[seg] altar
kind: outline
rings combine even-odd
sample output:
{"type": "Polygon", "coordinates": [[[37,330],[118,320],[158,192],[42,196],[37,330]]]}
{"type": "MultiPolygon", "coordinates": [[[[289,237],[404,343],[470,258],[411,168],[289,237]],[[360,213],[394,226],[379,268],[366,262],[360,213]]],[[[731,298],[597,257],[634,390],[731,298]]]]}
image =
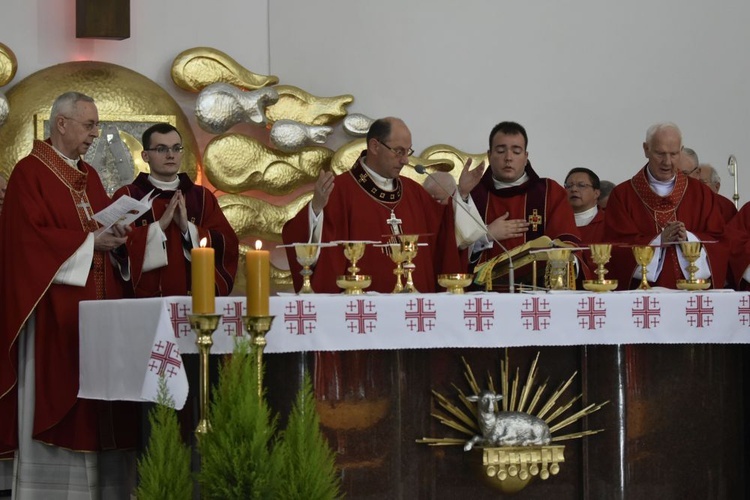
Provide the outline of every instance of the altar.
{"type": "MultiPolygon", "coordinates": [[[[750,294],[730,291],[686,292],[656,290],[599,294],[568,292],[529,294],[367,294],[359,296],[329,295],[284,295],[271,298],[270,313],[275,316],[266,351],[268,399],[283,414],[297,390],[302,369],[314,374],[321,424],[337,454],[337,463],[344,471],[343,492],[355,498],[437,498],[465,494],[491,499],[496,493],[473,485],[474,472],[460,447],[432,448],[414,442],[421,437],[447,435],[450,431],[431,418],[431,389],[445,394],[463,385],[461,357],[471,364],[478,379],[496,375],[504,347],[510,347],[510,362],[524,373],[534,355],[541,351],[540,371],[554,386],[579,371],[570,394],[582,394],[583,403],[609,401],[608,405],[587,419],[586,428],[606,430],[601,434],[567,443],[565,465],[559,476],[524,490],[524,498],[540,498],[552,494],[559,498],[638,498],[655,493],[662,498],[709,497],[716,491],[743,492],[742,364],[740,344],[750,343],[750,294]]],[[[186,398],[188,387],[180,356],[197,352],[187,319],[192,301],[188,296],[153,299],[81,302],[80,308],[81,362],[80,397],[139,401],[154,400],[158,373],[164,373],[177,402],[186,398]]],[[[223,319],[214,335],[213,354],[229,353],[242,332],[243,297],[217,298],[216,309],[223,319]]]]}

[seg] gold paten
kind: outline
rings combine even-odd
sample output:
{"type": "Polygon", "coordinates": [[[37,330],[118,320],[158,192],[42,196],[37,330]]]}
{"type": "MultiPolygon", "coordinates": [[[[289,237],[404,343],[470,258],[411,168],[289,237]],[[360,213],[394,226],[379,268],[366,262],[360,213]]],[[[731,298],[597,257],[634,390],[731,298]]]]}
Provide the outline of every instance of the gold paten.
{"type": "Polygon", "coordinates": [[[216,314],[191,314],[188,317],[192,330],[196,333],[196,345],[199,351],[200,364],[199,381],[199,397],[200,419],[195,432],[199,438],[211,431],[211,425],[209,419],[209,388],[210,388],[208,371],[210,350],[213,344],[213,340],[212,336],[220,321],[222,315],[216,314]]]}
{"type": "Polygon", "coordinates": [[[284,119],[292,120],[310,125],[330,125],[344,118],[347,113],[346,107],[354,100],[353,96],[348,94],[332,97],[321,97],[315,96],[295,86],[285,85],[279,85],[274,87],[279,96],[278,102],[266,108],[266,117],[272,122],[284,119]]]}
{"type": "Polygon", "coordinates": [[[248,90],[253,90],[278,83],[278,77],[274,76],[259,75],[246,69],[236,61],[225,53],[216,49],[205,47],[196,47],[184,51],[175,58],[172,64],[171,73],[172,79],[176,85],[185,90],[193,92],[198,92],[210,84],[220,82],[229,83],[248,90]]]}
{"type": "Polygon", "coordinates": [[[242,195],[223,195],[218,198],[219,205],[240,240],[251,235],[263,240],[281,242],[281,232],[284,224],[305,206],[312,199],[312,193],[305,193],[288,204],[283,206],[276,206],[262,200],[242,195]]]}
{"type": "MultiPolygon", "coordinates": [[[[198,149],[189,121],[176,101],[160,86],[142,75],[123,67],[108,63],[88,61],[62,63],[39,71],[25,78],[5,93],[12,111],[0,132],[0,168],[7,177],[13,166],[30,152],[35,134],[35,116],[49,117],[51,106],[55,98],[67,91],[74,90],[87,94],[95,99],[100,116],[134,117],[153,116],[175,116],[176,125],[182,134],[183,144],[188,152],[183,159],[181,168],[194,180],[198,174],[198,157],[194,154],[198,149]]],[[[134,150],[128,143],[133,158],[140,158],[141,146],[134,150]]]]}
{"type": "Polygon", "coordinates": [[[366,242],[362,241],[342,241],[338,243],[343,246],[345,258],[349,261],[350,265],[347,269],[350,274],[338,276],[336,280],[336,284],[345,291],[343,293],[349,295],[362,295],[365,289],[371,285],[371,276],[357,274],[360,270],[356,263],[362,258],[366,249],[366,242]]]}
{"type": "Polygon", "coordinates": [[[11,82],[17,71],[17,59],[13,51],[9,47],[2,43],[0,43],[0,86],[3,86],[11,82]]]}
{"type": "Polygon", "coordinates": [[[285,153],[273,150],[255,139],[239,134],[226,134],[215,137],[206,147],[204,153],[204,171],[211,184],[220,190],[229,193],[239,193],[249,190],[258,190],[273,195],[284,195],[316,180],[321,170],[328,168],[333,153],[330,149],[322,147],[309,147],[295,153],[285,153]]]}

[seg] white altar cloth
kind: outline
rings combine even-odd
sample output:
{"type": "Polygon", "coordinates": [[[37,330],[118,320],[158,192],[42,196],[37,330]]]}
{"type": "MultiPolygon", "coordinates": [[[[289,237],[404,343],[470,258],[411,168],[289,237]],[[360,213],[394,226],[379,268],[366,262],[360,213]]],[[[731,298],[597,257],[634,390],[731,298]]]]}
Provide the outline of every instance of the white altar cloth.
{"type": "MultiPolygon", "coordinates": [[[[725,291],[691,292],[654,290],[647,292],[627,292],[596,294],[581,292],[521,294],[473,293],[463,295],[437,294],[286,295],[271,298],[270,313],[276,317],[267,336],[266,353],[313,351],[471,347],[551,346],[596,344],[681,343],[750,343],[750,293],[725,291]]],[[[187,392],[187,382],[180,355],[197,352],[187,318],[191,308],[191,297],[167,297],[152,299],[127,299],[112,301],[86,301],[80,303],[80,398],[141,401],[155,399],[158,375],[163,374],[178,408],[183,405],[187,392]]],[[[216,311],[223,317],[214,335],[213,353],[231,353],[236,337],[243,335],[242,317],[246,312],[244,296],[217,298],[216,311]]]]}

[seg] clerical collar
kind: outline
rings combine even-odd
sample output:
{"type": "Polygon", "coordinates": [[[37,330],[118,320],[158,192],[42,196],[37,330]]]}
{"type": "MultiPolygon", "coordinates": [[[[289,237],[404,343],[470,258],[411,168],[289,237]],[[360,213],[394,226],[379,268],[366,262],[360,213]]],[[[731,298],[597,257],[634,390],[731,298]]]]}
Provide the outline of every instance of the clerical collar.
{"type": "Polygon", "coordinates": [[[65,161],[65,163],[72,167],[76,169],[78,169],[77,165],[78,161],[78,159],[73,159],[68,157],[52,145],[53,150],[65,161]]]}
{"type": "Polygon", "coordinates": [[[375,172],[365,164],[364,157],[360,161],[360,162],[365,171],[372,180],[376,186],[383,190],[388,191],[395,191],[394,183],[394,179],[385,177],[375,172]]]}
{"type": "Polygon", "coordinates": [[[669,195],[673,190],[675,185],[676,179],[676,175],[668,181],[660,181],[653,177],[648,168],[646,168],[646,173],[649,184],[654,192],[658,195],[663,197],[669,195]]]}
{"type": "Polygon", "coordinates": [[[586,226],[594,219],[598,212],[598,208],[596,204],[593,207],[589,209],[579,213],[574,213],[576,225],[578,227],[586,226]]]}
{"type": "Polygon", "coordinates": [[[164,191],[174,191],[178,188],[180,181],[179,177],[177,177],[172,181],[161,181],[154,178],[153,176],[149,175],[148,179],[151,184],[155,187],[164,191]]]}
{"type": "Polygon", "coordinates": [[[497,179],[493,176],[492,179],[495,189],[502,189],[519,186],[523,184],[529,180],[528,174],[524,171],[523,175],[515,181],[509,183],[501,181],[497,179]]]}

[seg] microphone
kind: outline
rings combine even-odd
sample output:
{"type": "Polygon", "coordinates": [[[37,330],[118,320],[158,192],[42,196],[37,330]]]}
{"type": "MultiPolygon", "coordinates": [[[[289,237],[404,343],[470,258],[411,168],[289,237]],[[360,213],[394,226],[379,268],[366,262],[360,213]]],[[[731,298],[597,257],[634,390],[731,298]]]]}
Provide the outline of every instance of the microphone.
{"type": "MultiPolygon", "coordinates": [[[[473,214],[462,203],[454,203],[458,206],[476,223],[481,227],[485,227],[485,235],[501,248],[507,257],[508,261],[508,271],[510,293],[514,293],[514,264],[510,253],[507,248],[491,235],[487,228],[486,224],[480,219],[473,214]]],[[[421,164],[414,167],[417,173],[426,175],[444,192],[449,196],[453,196],[456,192],[450,192],[434,175],[427,171],[425,167],[421,164]]]]}

